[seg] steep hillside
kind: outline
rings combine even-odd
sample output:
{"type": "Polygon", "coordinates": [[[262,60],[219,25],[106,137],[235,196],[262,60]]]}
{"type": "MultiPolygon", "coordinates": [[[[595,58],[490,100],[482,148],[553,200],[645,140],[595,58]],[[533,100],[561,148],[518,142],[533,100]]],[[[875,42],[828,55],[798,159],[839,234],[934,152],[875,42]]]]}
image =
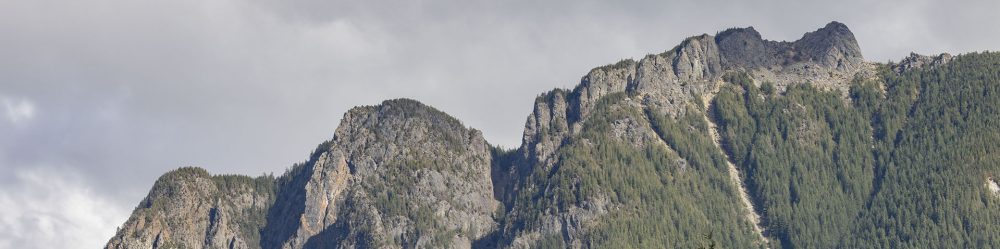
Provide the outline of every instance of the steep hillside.
{"type": "Polygon", "coordinates": [[[265,215],[274,200],[274,177],[251,178],[244,176],[211,176],[204,169],[185,167],[167,173],[158,179],[149,194],[139,205],[128,220],[110,241],[105,248],[245,248],[256,247],[260,242],[259,229],[266,223],[265,215]]]}
{"type": "Polygon", "coordinates": [[[1000,196],[997,140],[1000,136],[1000,53],[927,56],[913,54],[898,63],[879,64],[864,61],[855,37],[844,24],[833,22],[792,42],[763,40],[754,28],[732,28],[713,35],[692,36],[668,51],[592,69],[574,89],[556,89],[539,95],[526,122],[521,146],[510,151],[489,145],[478,131],[433,108],[409,99],[389,100],[375,106],[356,107],[345,114],[332,139],[319,145],[310,158],[277,177],[213,176],[198,168],[180,168],[161,177],[106,248],[700,248],[799,248],[1000,247],[1000,196]]]}
{"type": "Polygon", "coordinates": [[[768,82],[779,91],[804,84],[825,89],[846,99],[851,79],[873,77],[875,65],[864,62],[853,34],[842,24],[834,22],[793,42],[765,41],[753,28],[728,29],[714,36],[704,35],[689,38],[670,51],[648,56],[637,62],[628,60],[592,70],[573,91],[558,89],[542,95],[536,101],[534,112],[528,119],[520,153],[524,156],[509,178],[523,180],[515,189],[522,197],[506,202],[514,208],[508,216],[504,233],[513,247],[530,246],[543,239],[555,237],[574,246],[593,244],[598,237],[590,235],[587,227],[592,224],[627,223],[634,227],[607,228],[618,234],[606,240],[641,247],[652,245],[690,246],[705,233],[715,232],[728,244],[743,247],[766,244],[762,229],[757,228],[754,207],[740,198],[741,186],[739,173],[728,168],[726,156],[713,143],[708,106],[720,88],[734,84],[728,75],[736,73],[758,77],[758,82],[768,82]],[[603,190],[583,192],[580,188],[593,187],[583,179],[635,169],[644,164],[656,165],[655,169],[596,183],[603,190]],[[599,220],[607,206],[625,205],[649,213],[613,214],[636,219],[630,222],[599,220]],[[678,196],[663,196],[653,200],[608,199],[632,188],[644,194],[678,191],[678,196]],[[640,152],[649,150],[641,141],[646,137],[657,137],[666,153],[648,153],[636,155],[593,152],[620,151],[640,152]],[[653,174],[668,175],[671,180],[680,177],[685,181],[655,183],[641,178],[653,174]],[[561,176],[577,167],[596,167],[596,171],[579,175],[561,176]],[[552,195],[559,191],[573,193],[576,202],[565,204],[561,197],[552,195]],[[682,177],[673,175],[676,168],[682,169],[682,177]],[[640,225],[638,221],[655,221],[654,224],[640,225]],[[620,144],[632,144],[632,148],[616,146],[620,144]],[[671,153],[681,160],[667,159],[671,153]],[[663,239],[645,241],[643,237],[663,239]],[[568,181],[553,177],[569,177],[568,181]]]}
{"type": "Polygon", "coordinates": [[[467,246],[496,228],[494,215],[500,204],[494,199],[489,171],[491,158],[488,146],[479,131],[467,129],[452,117],[412,100],[389,100],[378,106],[354,108],[346,114],[333,139],[320,147],[309,162],[287,176],[291,179],[279,189],[279,204],[268,213],[268,224],[263,230],[262,248],[382,247],[388,245],[399,245],[407,247],[439,247],[443,245],[467,246]]]}
{"type": "MultiPolygon", "coordinates": [[[[252,241],[237,234],[208,235],[205,228],[212,226],[216,211],[209,205],[219,200],[230,201],[226,196],[218,197],[207,173],[198,169],[183,169],[178,172],[194,171],[199,174],[174,177],[175,173],[163,176],[145,202],[162,203],[169,208],[162,212],[157,205],[139,205],[129,222],[106,247],[113,248],[207,248],[229,247],[229,244],[213,244],[208,241],[218,239],[254,242],[234,244],[236,248],[292,248],[383,247],[389,245],[409,247],[469,247],[471,243],[496,229],[495,213],[501,206],[494,198],[490,176],[491,151],[479,131],[468,129],[452,117],[412,100],[387,100],[380,105],[353,108],[345,115],[332,140],[321,144],[308,162],[295,166],[271,184],[276,186],[267,190],[252,224],[243,228],[256,237],[252,241]],[[172,234],[183,235],[162,237],[149,232],[145,213],[155,213],[166,225],[153,224],[155,228],[166,227],[172,234]],[[118,240],[141,235],[143,240],[118,240]],[[159,185],[181,185],[176,188],[166,188],[159,185]],[[157,239],[144,239],[153,236],[157,239]]],[[[249,218],[233,217],[237,221],[249,218]]]]}

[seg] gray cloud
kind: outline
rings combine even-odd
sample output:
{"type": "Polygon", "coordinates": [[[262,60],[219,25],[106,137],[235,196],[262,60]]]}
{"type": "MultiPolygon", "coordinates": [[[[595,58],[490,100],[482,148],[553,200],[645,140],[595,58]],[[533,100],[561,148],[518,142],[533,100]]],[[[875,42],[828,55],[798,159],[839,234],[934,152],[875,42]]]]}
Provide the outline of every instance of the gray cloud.
{"type": "MultiPolygon", "coordinates": [[[[160,173],[179,166],[198,165],[217,173],[279,173],[294,162],[303,160],[315,145],[330,137],[344,111],[353,106],[375,104],[386,98],[406,97],[418,99],[453,115],[483,132],[491,143],[516,147],[535,95],[555,87],[571,87],[592,67],[670,49],[685,37],[734,27],[753,26],[771,40],[794,40],[834,19],[846,23],[855,32],[867,59],[875,61],[899,60],[913,50],[920,53],[960,53],[989,49],[1000,43],[999,20],[993,17],[1000,4],[995,1],[802,1],[780,0],[731,3],[727,1],[646,1],[626,2],[586,1],[337,1],[302,0],[138,1],[102,0],[86,1],[14,0],[0,8],[0,87],[4,118],[0,125],[0,171],[1,201],[70,205],[53,198],[14,194],[27,191],[43,196],[55,196],[56,189],[30,182],[23,175],[71,172],[74,177],[53,177],[89,191],[76,193],[100,200],[98,212],[112,212],[111,225],[88,222],[73,222],[104,232],[96,247],[121,223],[160,173]]],[[[0,247],[44,247],[46,242],[21,239],[42,236],[0,236],[0,247]]],[[[40,216],[32,212],[3,212],[0,220],[32,220],[40,216]]],[[[55,209],[64,217],[80,214],[77,209],[55,209]]],[[[55,233],[76,233],[55,226],[55,233]]]]}
{"type": "Polygon", "coordinates": [[[113,202],[80,181],[77,176],[63,172],[47,171],[43,169],[23,169],[12,173],[17,181],[6,183],[4,191],[0,191],[0,208],[5,212],[0,217],[0,248],[68,248],[97,247],[106,242],[110,232],[114,232],[122,218],[122,214],[128,211],[125,207],[113,202]]]}
{"type": "Polygon", "coordinates": [[[0,102],[2,102],[5,116],[9,122],[13,125],[18,125],[22,123],[30,121],[34,117],[35,113],[35,109],[34,104],[29,101],[25,99],[13,99],[5,97],[0,97],[0,102]]]}

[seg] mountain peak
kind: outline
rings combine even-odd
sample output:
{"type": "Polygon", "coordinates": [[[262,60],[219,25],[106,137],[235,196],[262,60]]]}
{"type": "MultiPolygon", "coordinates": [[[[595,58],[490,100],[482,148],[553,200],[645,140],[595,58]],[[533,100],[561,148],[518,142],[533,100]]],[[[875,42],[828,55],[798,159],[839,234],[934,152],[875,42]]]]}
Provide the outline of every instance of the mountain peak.
{"type": "Polygon", "coordinates": [[[359,106],[351,109],[344,116],[336,132],[335,137],[343,139],[350,139],[354,137],[368,135],[360,133],[368,132],[372,129],[379,129],[404,130],[413,129],[414,124],[418,123],[427,125],[432,130],[424,130],[420,132],[437,131],[448,133],[455,132],[465,133],[469,130],[457,119],[435,108],[426,105],[416,100],[404,98],[386,100],[376,106],[359,106]]]}
{"type": "MultiPolygon", "coordinates": [[[[705,187],[707,194],[654,196],[667,202],[654,210],[679,210],[668,203],[696,203],[702,195],[719,197],[677,212],[682,214],[722,206],[713,212],[730,216],[696,222],[740,229],[738,240],[722,242],[744,247],[788,239],[774,237],[765,212],[759,220],[752,199],[731,191],[758,193],[744,188],[736,167],[747,167],[740,160],[725,164],[735,132],[774,132],[778,129],[758,129],[748,114],[751,108],[778,107],[803,95],[785,96],[779,93],[800,83],[816,87],[799,91],[822,99],[782,110],[807,123],[789,134],[837,143],[834,135],[812,136],[826,131],[827,116],[801,115],[807,105],[846,111],[835,96],[818,91],[839,91],[846,101],[851,78],[874,74],[875,67],[865,64],[853,34],[844,23],[831,22],[793,42],[765,40],[754,27],[732,28],[710,35],[691,36],[669,51],[591,69],[574,89],[555,89],[538,97],[525,125],[522,146],[512,151],[491,148],[479,132],[440,110],[409,98],[390,99],[377,104],[354,107],[345,113],[331,140],[322,143],[307,161],[297,165],[279,177],[213,176],[201,168],[184,168],[165,174],[106,248],[141,248],[182,245],[188,248],[311,248],[396,246],[401,247],[527,247],[555,241],[557,247],[585,245],[595,232],[606,232],[599,225],[633,207],[646,207],[645,199],[619,194],[621,190],[665,193],[697,184],[730,182],[734,188],[705,187]],[[759,95],[753,85],[768,82],[776,94],[759,95]],[[727,130],[735,124],[753,124],[746,131],[727,130]],[[752,98],[769,105],[742,105],[752,98]],[[711,158],[699,153],[719,149],[711,158]],[[744,204],[714,205],[727,200],[744,204]],[[748,222],[758,226],[746,230],[748,222]]],[[[913,69],[946,62],[951,56],[930,57],[914,55],[898,65],[913,69]]],[[[665,216],[647,218],[649,227],[688,221],[665,216]]],[[[645,238],[663,238],[676,235],[675,242],[688,239],[682,234],[644,234],[645,238]]],[[[847,119],[863,128],[870,124],[865,120],[847,119]]],[[[635,221],[610,221],[614,224],[630,224],[635,221]]],[[[875,137],[862,134],[849,140],[875,137]]],[[[853,144],[868,144],[872,140],[859,140],[853,144]]],[[[775,138],[782,134],[760,133],[775,138]]],[[[799,142],[798,138],[776,142],[799,142]]]]}
{"type": "Polygon", "coordinates": [[[719,48],[720,59],[724,67],[728,69],[733,68],[747,68],[764,67],[780,62],[772,55],[775,49],[773,43],[763,39],[760,33],[756,31],[753,27],[745,28],[731,28],[716,34],[715,41],[719,48]]]}
{"type": "Polygon", "coordinates": [[[381,118],[428,118],[441,119],[452,122],[460,123],[457,119],[430,106],[426,105],[419,101],[407,98],[387,99],[377,105],[371,106],[357,106],[348,111],[347,115],[366,115],[375,114],[381,118]]]}
{"type": "Polygon", "coordinates": [[[799,53],[799,60],[812,60],[822,65],[839,69],[845,69],[854,68],[864,61],[860,48],[854,35],[846,25],[839,22],[833,21],[818,30],[804,34],[802,38],[794,42],[794,46],[799,53]]]}
{"type": "Polygon", "coordinates": [[[758,39],[758,40],[762,39],[760,32],[756,31],[754,27],[750,26],[745,28],[730,28],[720,32],[716,34],[716,41],[718,42],[726,38],[734,36],[744,38],[758,39]]]}
{"type": "Polygon", "coordinates": [[[687,80],[698,79],[708,76],[718,76],[726,70],[768,68],[798,63],[815,63],[822,67],[842,71],[851,71],[859,66],[864,60],[854,35],[845,24],[834,21],[814,31],[804,34],[802,38],[790,43],[765,40],[754,27],[730,28],[717,33],[714,37],[707,34],[685,38],[673,51],[683,65],[674,65],[678,78],[687,80]],[[686,65],[699,60],[698,66],[690,68],[686,65]]]}
{"type": "Polygon", "coordinates": [[[843,30],[849,32],[850,32],[847,26],[847,25],[837,21],[832,21],[826,25],[825,26],[823,29],[834,30],[843,30]]]}

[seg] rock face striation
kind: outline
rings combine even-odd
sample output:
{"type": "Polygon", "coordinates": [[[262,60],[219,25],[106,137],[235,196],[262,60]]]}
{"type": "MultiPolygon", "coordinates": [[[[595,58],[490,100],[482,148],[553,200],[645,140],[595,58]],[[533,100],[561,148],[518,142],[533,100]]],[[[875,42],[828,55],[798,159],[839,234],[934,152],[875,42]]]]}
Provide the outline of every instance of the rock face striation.
{"type": "MultiPolygon", "coordinates": [[[[558,89],[539,95],[526,122],[521,147],[506,155],[483,140],[482,133],[435,109],[408,99],[389,100],[375,106],[356,107],[345,114],[332,139],[321,144],[309,158],[278,177],[212,176],[199,168],[183,168],[163,175],[105,248],[413,248],[534,247],[546,238],[556,238],[568,247],[588,247],[587,238],[601,218],[626,206],[603,193],[579,197],[580,202],[542,212],[514,208],[545,200],[555,190],[544,179],[560,166],[561,154],[571,139],[582,147],[593,146],[592,139],[580,136],[587,125],[609,124],[608,140],[643,148],[657,147],[669,156],[681,174],[688,174],[689,164],[676,145],[655,128],[656,117],[678,118],[690,114],[704,120],[708,105],[723,84],[727,73],[746,73],[758,84],[771,81],[779,92],[794,84],[808,84],[846,96],[851,78],[874,76],[875,65],[864,61],[855,37],[844,24],[833,22],[792,42],[764,40],[753,27],[728,29],[717,34],[690,37],[669,51],[592,69],[574,89],[558,89]],[[630,113],[611,120],[591,120],[596,111],[630,113]],[[621,100],[599,110],[602,100],[614,95],[621,100]],[[520,225],[528,218],[543,224],[527,228],[520,225]],[[531,191],[538,192],[535,199],[517,198],[531,191]]],[[[735,220],[756,209],[739,206],[740,182],[730,182],[725,174],[720,182],[733,185],[719,189],[731,194],[735,220]]],[[[950,58],[911,56],[906,67],[943,64],[950,58]]],[[[752,229],[754,221],[744,221],[742,233],[761,233],[752,229]]]]}
{"type": "Polygon", "coordinates": [[[468,129],[452,117],[412,100],[389,100],[378,106],[353,108],[345,115],[332,140],[321,145],[310,161],[293,175],[291,187],[278,193],[293,198],[287,202],[279,202],[269,215],[263,243],[265,248],[299,248],[362,247],[396,245],[411,247],[436,247],[443,244],[469,248],[472,241],[482,237],[497,226],[494,215],[500,204],[494,200],[490,175],[490,156],[489,147],[479,131],[468,129]]]}
{"type": "Polygon", "coordinates": [[[126,224],[108,244],[107,248],[305,248],[411,247],[430,248],[442,247],[469,248],[474,241],[487,235],[498,227],[496,214],[501,204],[494,199],[490,171],[491,149],[478,130],[468,129],[452,117],[412,100],[398,99],[384,102],[380,105],[353,108],[345,115],[332,140],[321,144],[306,163],[296,165],[279,179],[261,179],[271,184],[257,189],[237,184],[221,189],[220,183],[202,169],[188,168],[169,173],[160,179],[126,224]],[[247,220],[260,221],[250,224],[239,223],[247,220]]]}
{"type": "Polygon", "coordinates": [[[244,176],[211,176],[204,169],[187,167],[169,172],[158,179],[147,197],[141,202],[132,215],[109,242],[105,248],[247,248],[256,247],[260,242],[259,228],[264,224],[263,217],[273,201],[273,177],[264,177],[252,178],[244,176]]]}
{"type": "Polygon", "coordinates": [[[745,72],[753,76],[756,82],[772,82],[780,91],[794,84],[810,84],[819,88],[840,91],[846,98],[851,78],[858,76],[871,77],[875,66],[864,61],[853,33],[843,23],[831,22],[821,29],[807,33],[799,40],[792,42],[765,41],[753,27],[728,29],[713,36],[707,34],[688,38],[675,48],[660,54],[648,55],[639,61],[627,60],[591,70],[573,90],[557,89],[543,94],[536,99],[533,112],[526,122],[522,145],[526,157],[534,164],[545,166],[554,164],[554,153],[565,139],[578,132],[599,99],[612,93],[626,93],[650,108],[675,117],[684,113],[689,104],[707,105],[723,83],[722,76],[729,72],[745,72]],[[695,103],[699,98],[703,103],[695,103]]]}
{"type": "Polygon", "coordinates": [[[470,247],[471,242],[486,235],[497,227],[495,214],[500,205],[493,197],[490,170],[491,155],[487,144],[479,131],[465,128],[460,122],[441,112],[412,100],[398,99],[384,102],[380,105],[354,108],[345,115],[332,140],[321,145],[308,163],[293,171],[288,188],[281,188],[280,197],[268,216],[268,226],[264,228],[262,246],[266,248],[382,247],[392,245],[423,248],[450,245],[457,247],[470,247]]]}
{"type": "MultiPolygon", "coordinates": [[[[757,83],[771,82],[781,91],[794,84],[810,84],[818,88],[837,91],[846,98],[850,82],[855,77],[872,77],[874,66],[864,61],[855,37],[843,23],[832,22],[821,29],[807,33],[799,40],[792,42],[765,41],[754,28],[734,28],[723,31],[714,36],[706,34],[687,38],[680,45],[664,53],[648,55],[638,61],[627,60],[594,69],[582,78],[580,84],[572,90],[558,89],[543,94],[536,99],[533,113],[528,117],[520,150],[525,162],[519,165],[529,169],[507,169],[509,181],[518,181],[528,172],[537,170],[548,171],[559,165],[559,152],[569,140],[578,137],[599,100],[611,94],[627,94],[626,105],[634,105],[643,111],[677,118],[692,110],[704,113],[713,97],[725,83],[723,77],[728,73],[740,72],[750,74],[757,83]]],[[[506,227],[505,231],[513,247],[529,247],[538,239],[548,234],[562,234],[573,245],[584,244],[576,238],[585,236],[586,223],[592,223],[606,207],[602,205],[592,205],[575,212],[549,213],[541,215],[546,224],[535,231],[508,231],[515,228],[506,227]]],[[[616,121],[626,123],[651,123],[649,119],[630,118],[616,121]]],[[[623,141],[640,141],[649,136],[635,135],[617,138],[623,141]]],[[[508,205],[518,206],[515,201],[507,200],[508,205]]],[[[507,217],[515,220],[519,217],[507,217]]]]}

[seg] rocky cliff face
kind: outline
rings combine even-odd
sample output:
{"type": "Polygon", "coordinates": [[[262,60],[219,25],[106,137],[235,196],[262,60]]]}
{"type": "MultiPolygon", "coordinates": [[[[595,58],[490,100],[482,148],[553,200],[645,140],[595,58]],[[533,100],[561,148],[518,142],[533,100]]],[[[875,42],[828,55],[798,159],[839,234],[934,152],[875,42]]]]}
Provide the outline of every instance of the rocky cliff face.
{"type": "Polygon", "coordinates": [[[157,181],[147,197],[142,201],[129,219],[109,242],[106,248],[246,248],[253,247],[260,242],[258,230],[264,223],[264,214],[273,201],[273,178],[263,177],[253,179],[243,176],[210,176],[205,170],[198,168],[182,168],[165,174],[157,181]]]}
{"type": "Polygon", "coordinates": [[[903,73],[910,70],[925,68],[930,67],[935,67],[943,65],[949,62],[953,59],[952,55],[945,53],[935,56],[929,56],[912,53],[897,64],[893,65],[892,70],[898,73],[903,73]]]}
{"type": "MultiPolygon", "coordinates": [[[[755,210],[738,205],[739,182],[732,182],[718,161],[704,165],[679,138],[669,136],[660,118],[697,121],[670,126],[682,131],[701,134],[690,139],[710,141],[707,107],[730,72],[746,73],[757,83],[772,82],[779,92],[794,84],[809,84],[846,95],[850,78],[873,76],[874,65],[864,61],[854,35],[841,23],[833,22],[792,42],[764,40],[754,28],[733,28],[714,35],[691,36],[670,51],[646,56],[638,61],[628,60],[591,70],[573,90],[558,89],[539,95],[525,125],[522,146],[510,154],[491,149],[478,130],[469,129],[450,116],[412,100],[390,100],[376,106],[356,107],[345,114],[332,139],[320,145],[307,162],[296,165],[278,179],[212,176],[199,169],[183,169],[164,175],[106,248],[408,248],[531,247],[548,238],[556,238],[571,247],[587,247],[587,238],[604,217],[631,206],[606,190],[576,197],[577,201],[540,211],[514,208],[534,203],[563,203],[558,185],[551,182],[568,150],[601,150],[602,143],[619,144],[638,151],[657,152],[653,159],[668,162],[670,175],[663,179],[696,179],[726,183],[707,191],[733,197],[729,204],[722,204],[735,221],[755,210]],[[529,218],[540,225],[524,227],[529,218]],[[602,119],[592,119],[595,112],[601,113],[602,119]]],[[[731,224],[742,233],[754,233],[752,221],[738,221],[731,224]]],[[[934,64],[945,59],[914,58],[910,65],[934,64]]],[[[710,205],[692,197],[677,197],[693,206],[710,205]]],[[[656,186],[671,189],[682,182],[656,186]]],[[[697,222],[713,222],[708,217],[697,222]]]]}
{"type": "MultiPolygon", "coordinates": [[[[678,47],[660,54],[649,55],[638,61],[627,60],[591,70],[573,90],[555,89],[536,98],[534,109],[526,122],[522,145],[519,150],[523,158],[519,166],[524,168],[504,171],[510,175],[500,178],[513,183],[507,192],[537,191],[539,196],[558,191],[524,179],[528,172],[548,172],[560,164],[559,152],[573,139],[578,138],[599,100],[611,94],[625,94],[627,99],[615,105],[617,109],[629,109],[677,118],[693,110],[692,115],[705,117],[708,105],[724,82],[723,77],[726,73],[744,72],[752,76],[757,84],[770,81],[781,91],[794,84],[810,84],[819,88],[838,91],[846,98],[851,78],[857,77],[874,77],[874,66],[864,61],[855,37],[844,24],[833,22],[792,42],[765,41],[754,28],[734,28],[719,33],[715,36],[703,35],[687,38],[678,47]]],[[[586,236],[588,226],[592,226],[611,204],[598,195],[582,204],[563,212],[521,215],[525,210],[512,210],[504,230],[507,246],[518,247],[530,247],[546,236],[559,235],[571,246],[578,247],[585,243],[580,238],[586,236]],[[542,225],[525,230],[517,220],[528,218],[541,220],[542,225]]],[[[634,116],[600,122],[612,122],[617,128],[610,140],[640,144],[655,136],[649,116],[634,116]]],[[[516,200],[508,200],[508,206],[520,206],[516,200]]],[[[733,178],[739,180],[738,173],[733,168],[733,178]]],[[[687,165],[682,157],[677,165],[687,165]]],[[[667,147],[668,152],[677,149],[667,147]]]]}
{"type": "Polygon", "coordinates": [[[106,248],[261,248],[444,247],[465,248],[497,228],[496,214],[501,205],[494,199],[490,173],[491,154],[488,145],[479,131],[466,128],[452,117],[412,100],[399,99],[384,102],[380,105],[354,108],[345,115],[332,140],[322,144],[307,163],[298,165],[276,181],[277,188],[266,187],[259,195],[247,186],[238,185],[222,190],[204,170],[182,170],[164,175],[126,224],[106,248]],[[241,226],[238,222],[251,219],[245,213],[251,213],[262,222],[241,226]]]}
{"type": "MultiPolygon", "coordinates": [[[[303,204],[296,209],[271,212],[276,230],[294,227],[295,231],[284,236],[266,237],[266,246],[276,248],[316,248],[372,246],[437,247],[443,245],[454,247],[469,247],[473,241],[482,237],[496,228],[495,214],[500,202],[494,199],[490,175],[490,156],[489,147],[479,131],[468,129],[452,117],[412,100],[389,100],[378,106],[360,107],[351,110],[346,114],[333,139],[318,150],[314,160],[293,181],[305,182],[304,187],[288,190],[303,199],[303,204]]],[[[277,231],[268,234],[282,234],[277,231]]]]}
{"type": "Polygon", "coordinates": [[[536,99],[534,110],[526,122],[522,145],[523,154],[535,164],[548,168],[555,162],[554,153],[565,139],[578,132],[598,100],[609,94],[624,92],[651,109],[674,117],[685,112],[690,104],[706,106],[723,83],[722,76],[729,72],[748,72],[757,83],[772,82],[780,91],[794,84],[810,84],[820,88],[840,91],[846,98],[850,81],[856,76],[872,77],[874,66],[864,61],[855,37],[843,23],[832,22],[823,28],[806,34],[799,40],[792,42],[780,42],[764,40],[754,28],[734,28],[721,32],[715,36],[703,35],[687,38],[678,47],[660,54],[649,55],[637,62],[629,60],[591,70],[573,90],[557,89],[541,95],[536,99]]]}

